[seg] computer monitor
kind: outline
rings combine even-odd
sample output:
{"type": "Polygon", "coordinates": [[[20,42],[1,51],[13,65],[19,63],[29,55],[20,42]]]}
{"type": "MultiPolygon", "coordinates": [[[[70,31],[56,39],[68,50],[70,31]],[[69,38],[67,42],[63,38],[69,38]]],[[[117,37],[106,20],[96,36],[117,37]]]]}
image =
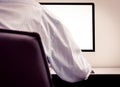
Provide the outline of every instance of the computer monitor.
{"type": "Polygon", "coordinates": [[[59,18],[64,25],[68,28],[72,35],[74,39],[83,52],[95,52],[95,22],[94,7],[94,3],[55,3],[51,2],[53,3],[48,2],[44,3],[43,2],[39,4],[43,5],[49,10],[57,17],[59,18]]]}

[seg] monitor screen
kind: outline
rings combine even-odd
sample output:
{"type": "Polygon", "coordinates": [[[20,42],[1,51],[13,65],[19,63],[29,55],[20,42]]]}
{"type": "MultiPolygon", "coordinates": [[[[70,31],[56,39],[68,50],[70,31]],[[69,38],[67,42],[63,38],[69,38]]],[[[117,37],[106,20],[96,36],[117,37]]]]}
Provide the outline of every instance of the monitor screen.
{"type": "Polygon", "coordinates": [[[57,17],[58,17],[63,24],[68,28],[71,33],[73,37],[73,38],[78,45],[81,49],[82,51],[87,52],[94,52],[95,50],[95,31],[94,27],[95,29],[94,10],[94,3],[52,3],[54,2],[50,3],[46,2],[47,3],[41,3],[39,4],[43,5],[49,10],[57,17]]]}

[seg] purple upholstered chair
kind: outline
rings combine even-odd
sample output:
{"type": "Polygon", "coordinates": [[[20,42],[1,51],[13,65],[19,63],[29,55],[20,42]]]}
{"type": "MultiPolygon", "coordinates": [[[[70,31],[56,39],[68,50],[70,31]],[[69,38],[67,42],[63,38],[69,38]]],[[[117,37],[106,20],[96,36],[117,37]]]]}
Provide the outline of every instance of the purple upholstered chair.
{"type": "Polygon", "coordinates": [[[53,87],[53,86],[49,70],[47,63],[46,58],[44,51],[43,46],[41,42],[40,36],[36,33],[32,33],[28,32],[18,31],[8,30],[0,29],[0,87],[53,87]]]}

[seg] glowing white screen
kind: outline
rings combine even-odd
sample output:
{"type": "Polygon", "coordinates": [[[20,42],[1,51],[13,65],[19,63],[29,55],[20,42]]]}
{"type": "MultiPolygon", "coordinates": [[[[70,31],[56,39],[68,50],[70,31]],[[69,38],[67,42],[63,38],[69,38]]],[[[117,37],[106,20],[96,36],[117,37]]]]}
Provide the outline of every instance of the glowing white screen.
{"type": "Polygon", "coordinates": [[[70,5],[72,4],[68,5],[70,4],[64,5],[66,4],[62,5],[63,4],[54,5],[56,4],[52,5],[53,4],[47,5],[49,4],[45,5],[44,3],[44,6],[49,10],[60,19],[63,24],[67,27],[73,36],[74,39],[78,45],[82,50],[93,50],[93,17],[92,19],[93,15],[92,17],[93,14],[92,9],[92,5],[73,5],[75,4],[70,5]]]}

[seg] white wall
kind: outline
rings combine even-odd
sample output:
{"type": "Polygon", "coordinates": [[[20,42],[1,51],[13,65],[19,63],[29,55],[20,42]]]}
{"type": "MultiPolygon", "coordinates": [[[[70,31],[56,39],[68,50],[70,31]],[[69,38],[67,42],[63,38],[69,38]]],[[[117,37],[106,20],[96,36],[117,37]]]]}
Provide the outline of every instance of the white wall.
{"type": "Polygon", "coordinates": [[[91,63],[92,67],[115,67],[119,68],[120,66],[120,35],[120,4],[120,0],[37,0],[35,1],[46,2],[94,2],[95,4],[95,45],[96,51],[94,52],[85,52],[84,54],[87,58],[90,63],[91,63]]]}

